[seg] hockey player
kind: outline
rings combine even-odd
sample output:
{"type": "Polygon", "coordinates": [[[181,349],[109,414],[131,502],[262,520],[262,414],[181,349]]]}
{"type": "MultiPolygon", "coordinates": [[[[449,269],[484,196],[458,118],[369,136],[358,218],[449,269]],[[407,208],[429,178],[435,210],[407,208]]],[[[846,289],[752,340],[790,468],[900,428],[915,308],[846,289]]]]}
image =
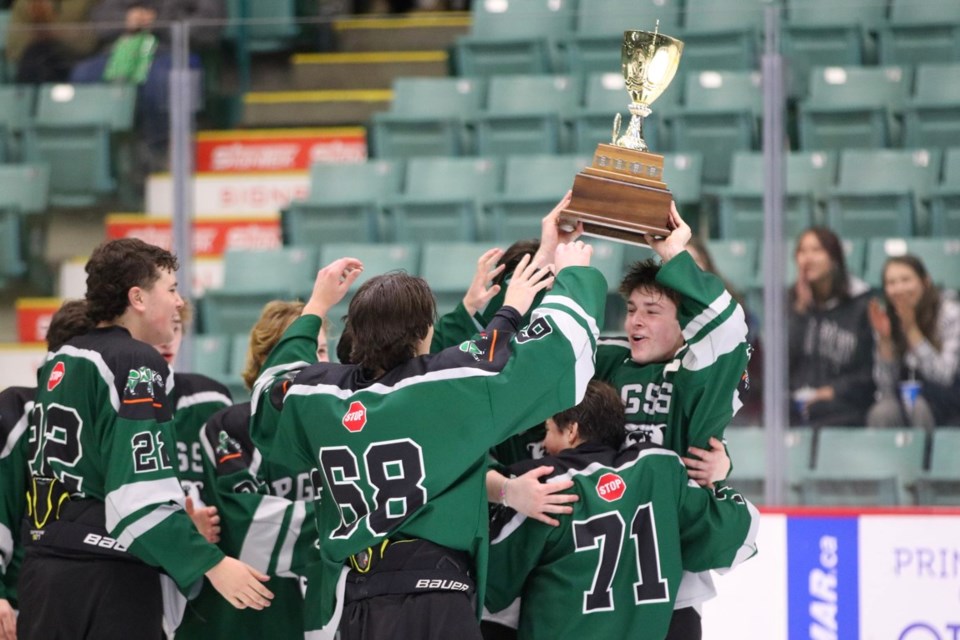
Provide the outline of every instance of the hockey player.
{"type": "MultiPolygon", "coordinates": [[[[16,635],[17,581],[24,551],[20,539],[20,530],[26,503],[24,497],[29,474],[24,435],[27,431],[28,416],[33,406],[37,389],[33,387],[9,387],[0,392],[0,499],[0,640],[15,640],[16,635]]],[[[85,333],[94,327],[86,312],[86,303],[82,300],[68,300],[53,314],[46,333],[48,351],[55,351],[71,338],[85,333]]]]}
{"type": "Polygon", "coordinates": [[[539,290],[553,282],[546,269],[524,257],[508,287],[505,304],[484,334],[428,357],[435,311],[432,293],[422,280],[397,272],[369,279],[354,296],[348,312],[353,341],[350,366],[316,365],[303,370],[288,390],[278,430],[276,450],[296,453],[300,469],[318,466],[324,490],[317,517],[323,573],[319,586],[323,638],[339,630],[342,639],[386,637],[479,638],[475,594],[484,591],[487,507],[483,497],[486,452],[490,446],[559,409],[576,403],[594,369],[592,352],[605,291],[601,273],[588,267],[591,248],[578,243],[561,245],[556,252],[557,281],[528,326],[519,331],[517,323],[539,290]]]}
{"type": "MultiPolygon", "coordinates": [[[[619,289],[626,302],[625,339],[598,341],[596,377],[615,386],[626,409],[626,443],[649,442],[666,447],[682,457],[691,479],[706,487],[726,479],[731,466],[722,443],[724,429],[741,405],[738,391],[749,358],[748,330],[743,309],[724,288],[721,279],[699,269],[685,247],[692,235],[689,227],[672,206],[669,236],[660,239],[649,236],[645,239],[662,260],[660,266],[650,261],[635,264],[624,278],[619,289]]],[[[701,637],[700,604],[716,594],[709,573],[685,575],[676,600],[677,611],[668,636],[671,640],[695,640],[701,637]]]]}
{"type": "Polygon", "coordinates": [[[134,239],[109,241],[96,249],[86,265],[88,314],[97,327],[51,354],[38,374],[39,389],[29,423],[30,494],[25,533],[26,554],[21,573],[18,637],[22,640],[83,636],[102,638],[160,638],[175,626],[173,581],[184,592],[205,576],[234,607],[267,607],[272,594],[263,583],[267,577],[225,554],[202,538],[183,511],[183,494],[169,455],[175,448],[171,411],[166,393],[167,365],[152,345],[173,340],[174,324],[183,302],[177,292],[176,260],[169,252],[134,239]]]}
{"type": "Polygon", "coordinates": [[[579,499],[570,515],[558,515],[560,527],[550,527],[506,508],[495,515],[492,524],[487,608],[496,612],[521,597],[519,634],[521,640],[604,638],[665,638],[683,569],[697,571],[730,567],[754,555],[759,516],[755,508],[728,487],[714,493],[689,481],[684,465],[676,453],[647,442],[620,449],[624,439],[624,409],[616,391],[604,382],[592,381],[581,404],[547,419],[546,458],[517,464],[509,471],[520,476],[535,465],[548,464],[555,468],[547,483],[573,479],[579,499]]]}

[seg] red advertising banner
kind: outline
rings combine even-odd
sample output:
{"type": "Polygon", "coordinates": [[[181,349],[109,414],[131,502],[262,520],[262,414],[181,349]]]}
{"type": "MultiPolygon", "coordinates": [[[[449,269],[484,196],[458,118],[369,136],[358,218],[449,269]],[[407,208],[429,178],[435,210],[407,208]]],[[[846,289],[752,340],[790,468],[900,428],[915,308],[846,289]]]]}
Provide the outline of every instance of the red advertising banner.
{"type": "Polygon", "coordinates": [[[196,171],[215,173],[251,172],[307,170],[311,164],[319,162],[334,163],[361,162],[367,158],[366,130],[361,127],[337,128],[280,129],[240,130],[199,132],[196,136],[196,171]]]}
{"type": "Polygon", "coordinates": [[[52,316],[59,308],[62,301],[58,298],[19,298],[15,302],[18,338],[19,342],[43,342],[46,338],[46,333],[52,316]]]}
{"type": "MultiPolygon", "coordinates": [[[[256,250],[279,248],[282,243],[278,216],[238,216],[194,219],[193,242],[195,256],[199,258],[221,257],[227,249],[256,250]]],[[[169,249],[172,244],[171,221],[167,219],[134,214],[111,214],[106,219],[107,240],[135,237],[149,243],[169,249]]]]}

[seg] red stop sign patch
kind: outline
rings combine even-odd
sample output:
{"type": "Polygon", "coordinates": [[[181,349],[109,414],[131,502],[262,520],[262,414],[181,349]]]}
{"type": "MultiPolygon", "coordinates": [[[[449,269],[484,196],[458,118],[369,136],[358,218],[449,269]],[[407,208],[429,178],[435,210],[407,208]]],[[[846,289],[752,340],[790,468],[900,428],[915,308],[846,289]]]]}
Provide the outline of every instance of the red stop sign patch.
{"type": "Polygon", "coordinates": [[[61,381],[65,375],[65,364],[61,361],[55,364],[50,374],[47,384],[47,390],[52,391],[61,381]]]}
{"type": "Polygon", "coordinates": [[[625,483],[621,477],[614,473],[605,473],[597,480],[596,490],[599,497],[608,502],[612,502],[620,499],[624,494],[626,487],[625,483]]]}
{"type": "Polygon", "coordinates": [[[363,429],[366,423],[366,408],[360,401],[353,401],[342,419],[342,423],[345,428],[352,433],[358,433],[363,429]]]}

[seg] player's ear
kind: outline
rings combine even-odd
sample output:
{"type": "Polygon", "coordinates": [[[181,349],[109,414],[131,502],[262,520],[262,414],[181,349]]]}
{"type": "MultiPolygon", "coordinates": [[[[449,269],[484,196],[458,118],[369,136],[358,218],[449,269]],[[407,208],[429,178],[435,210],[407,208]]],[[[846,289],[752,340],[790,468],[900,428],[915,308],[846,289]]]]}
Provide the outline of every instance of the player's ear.
{"type": "Polygon", "coordinates": [[[569,423],[564,431],[564,435],[567,442],[568,448],[574,448],[580,443],[579,426],[578,422],[574,421],[569,423]]]}
{"type": "Polygon", "coordinates": [[[144,292],[142,288],[138,286],[134,286],[129,289],[128,294],[128,305],[141,312],[145,308],[144,301],[144,292]]]}

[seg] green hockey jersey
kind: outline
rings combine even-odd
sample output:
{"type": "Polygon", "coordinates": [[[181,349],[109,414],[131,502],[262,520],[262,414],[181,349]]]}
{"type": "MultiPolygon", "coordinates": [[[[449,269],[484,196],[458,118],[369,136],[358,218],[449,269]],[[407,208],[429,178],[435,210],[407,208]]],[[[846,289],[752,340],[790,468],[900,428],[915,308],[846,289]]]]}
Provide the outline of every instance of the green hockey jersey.
{"type": "Polygon", "coordinates": [[[27,432],[28,418],[33,406],[36,388],[10,387],[0,392],[0,599],[7,599],[16,608],[17,579],[23,552],[19,539],[25,505],[26,481],[29,473],[26,456],[26,439],[22,437],[27,432]]]}
{"type": "Polygon", "coordinates": [[[570,515],[557,516],[560,526],[552,527],[503,507],[492,521],[486,608],[495,613],[521,597],[519,636],[523,640],[605,638],[663,638],[668,630],[683,569],[697,571],[731,567],[753,555],[760,514],[734,490],[709,491],[688,480],[685,467],[675,453],[650,444],[633,445],[621,451],[589,443],[553,456],[515,466],[512,471],[519,475],[542,463],[555,466],[547,482],[571,479],[579,499],[570,515]]]}
{"type": "Polygon", "coordinates": [[[95,330],[71,340],[48,358],[38,373],[38,393],[29,426],[29,457],[32,476],[58,479],[72,499],[90,499],[105,504],[105,528],[110,538],[96,544],[126,551],[150,565],[162,568],[183,589],[189,588],[225,556],[218,548],[204,540],[183,510],[184,497],[171,456],[176,449],[171,412],[166,393],[169,382],[168,366],[153,347],[132,338],[127,330],[117,326],[95,330]]]}
{"type": "Polygon", "coordinates": [[[250,403],[241,403],[218,412],[208,420],[200,437],[204,453],[203,463],[206,480],[202,497],[207,504],[216,506],[221,519],[221,550],[272,576],[268,585],[274,594],[270,607],[262,611],[235,609],[208,586],[189,604],[183,621],[177,632],[177,639],[213,640],[241,638],[302,639],[304,635],[303,598],[298,577],[307,565],[319,559],[316,549],[316,530],[313,524],[313,492],[309,473],[296,474],[263,459],[252,443],[249,432],[250,403]]]}
{"type": "Polygon", "coordinates": [[[304,369],[287,392],[273,454],[288,452],[297,457],[289,466],[303,470],[319,467],[324,493],[317,512],[323,575],[319,582],[321,619],[327,630],[336,628],[337,583],[348,557],[379,543],[385,538],[420,538],[470,554],[475,560],[478,595],[484,589],[488,530],[485,479],[487,450],[496,443],[580,401],[593,372],[593,353],[607,287],[601,274],[595,268],[565,268],[527,326],[515,333],[519,316],[513,309],[503,308],[485,333],[436,354],[414,358],[372,381],[356,366],[320,364],[304,369]]]}
{"type": "Polygon", "coordinates": [[[232,404],[230,391],[222,384],[201,374],[173,372],[173,386],[168,395],[171,406],[174,412],[174,430],[177,440],[177,472],[185,494],[202,503],[202,492],[204,480],[203,458],[200,441],[200,434],[204,424],[213,414],[232,404]]]}

